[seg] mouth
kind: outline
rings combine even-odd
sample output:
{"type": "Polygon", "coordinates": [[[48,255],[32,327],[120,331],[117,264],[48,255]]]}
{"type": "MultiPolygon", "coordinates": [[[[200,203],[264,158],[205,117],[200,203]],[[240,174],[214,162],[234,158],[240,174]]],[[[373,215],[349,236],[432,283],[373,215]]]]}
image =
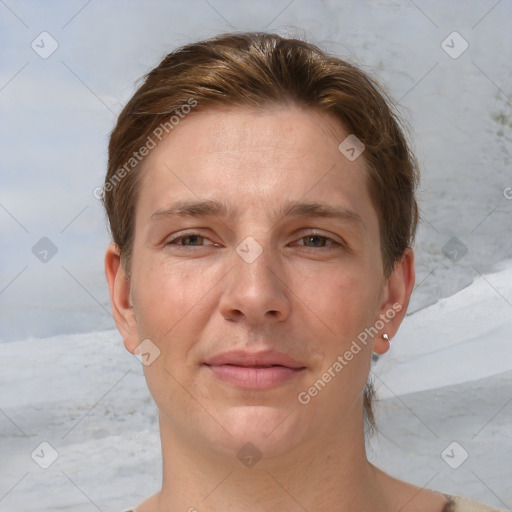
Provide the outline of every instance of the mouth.
{"type": "Polygon", "coordinates": [[[292,381],[302,374],[306,367],[284,354],[273,351],[267,351],[258,353],[238,352],[224,353],[210,359],[205,364],[214,377],[225,383],[239,388],[257,390],[269,389],[292,381]]]}
{"type": "Polygon", "coordinates": [[[241,366],[229,364],[215,366],[211,365],[206,365],[211,371],[215,377],[227,383],[241,388],[259,390],[268,389],[279,385],[291,381],[301,373],[306,368],[294,368],[278,365],[265,366],[261,365],[247,366],[241,366]]]}

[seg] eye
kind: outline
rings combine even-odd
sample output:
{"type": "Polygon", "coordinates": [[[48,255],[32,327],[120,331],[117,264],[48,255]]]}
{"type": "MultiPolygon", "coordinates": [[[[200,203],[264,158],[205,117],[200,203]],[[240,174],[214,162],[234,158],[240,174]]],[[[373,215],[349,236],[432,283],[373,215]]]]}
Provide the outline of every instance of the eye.
{"type": "Polygon", "coordinates": [[[183,233],[178,236],[173,237],[165,242],[165,246],[193,247],[200,247],[204,245],[217,245],[215,244],[205,244],[204,241],[210,240],[204,236],[203,236],[198,233],[183,233]]]}
{"type": "Polygon", "coordinates": [[[299,245],[303,245],[310,248],[321,248],[319,249],[327,248],[331,246],[341,246],[341,244],[328,237],[318,234],[313,233],[300,238],[299,240],[306,242],[303,244],[297,244],[299,245]]]}
{"type": "MultiPolygon", "coordinates": [[[[193,247],[216,246],[219,244],[212,243],[210,239],[196,232],[190,232],[188,233],[182,233],[167,240],[164,244],[167,247],[193,247]]],[[[315,233],[311,233],[298,239],[296,245],[303,246],[308,248],[323,249],[329,250],[330,248],[334,249],[344,245],[326,236],[315,233]]]]}

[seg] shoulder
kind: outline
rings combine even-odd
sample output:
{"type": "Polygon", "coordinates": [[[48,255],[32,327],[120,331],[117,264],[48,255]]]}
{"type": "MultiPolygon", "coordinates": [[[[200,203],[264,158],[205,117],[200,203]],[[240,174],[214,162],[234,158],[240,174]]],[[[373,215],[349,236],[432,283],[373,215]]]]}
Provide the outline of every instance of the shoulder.
{"type": "Polygon", "coordinates": [[[450,500],[450,504],[442,512],[502,512],[502,509],[498,509],[485,504],[479,501],[472,499],[458,496],[450,495],[444,495],[450,500]]]}

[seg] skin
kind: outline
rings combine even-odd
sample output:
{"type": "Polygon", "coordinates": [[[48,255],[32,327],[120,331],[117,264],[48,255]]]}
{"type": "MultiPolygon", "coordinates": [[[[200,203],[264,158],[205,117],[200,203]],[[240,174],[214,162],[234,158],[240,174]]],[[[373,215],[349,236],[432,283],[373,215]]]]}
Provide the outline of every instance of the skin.
{"type": "Polygon", "coordinates": [[[328,114],[290,106],[256,111],[239,108],[211,108],[188,116],[145,158],[135,218],[135,231],[131,269],[124,269],[115,243],[108,248],[105,263],[114,317],[128,351],[135,352],[142,340],[149,339],[161,353],[144,371],[150,391],[159,409],[164,471],[161,491],[140,505],[136,511],[276,511],[372,510],[387,511],[441,511],[446,500],[442,495],[395,480],[370,464],[366,457],[363,426],[363,392],[371,364],[372,351],[382,355],[390,345],[380,334],[394,336],[405,314],[414,283],[414,253],[408,248],[388,279],[383,274],[378,217],[366,188],[364,154],[351,163],[337,148],[349,132],[328,114]],[[261,350],[274,348],[298,360],[306,368],[291,379],[265,391],[244,390],[221,381],[203,364],[208,357],[233,349],[261,350]],[[357,336],[397,304],[403,307],[367,345],[305,406],[297,400],[298,393],[307,390],[350,346],[357,336]],[[157,214],[177,200],[212,200],[225,202],[229,208],[228,216],[194,216],[157,214]],[[288,201],[315,201],[344,208],[352,214],[343,218],[277,215],[288,201]],[[235,250],[248,237],[253,237],[263,252],[249,264],[235,250]],[[236,453],[250,441],[262,455],[253,467],[243,466],[236,453]]]}

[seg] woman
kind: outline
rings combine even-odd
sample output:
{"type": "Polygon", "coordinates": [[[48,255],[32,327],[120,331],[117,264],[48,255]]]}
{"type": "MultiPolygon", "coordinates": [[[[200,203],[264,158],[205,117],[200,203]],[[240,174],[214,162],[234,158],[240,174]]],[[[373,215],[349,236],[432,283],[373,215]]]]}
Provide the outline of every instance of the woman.
{"type": "Polygon", "coordinates": [[[110,138],[108,171],[102,195],[114,237],[104,260],[115,320],[128,351],[141,355],[148,387],[159,409],[163,462],[162,490],[137,507],[137,512],[192,511],[392,511],[401,512],[493,510],[482,504],[425,489],[397,480],[370,464],[365,453],[365,428],[374,426],[371,383],[367,382],[373,353],[384,354],[406,313],[414,282],[413,240],[418,216],[416,200],[417,167],[396,118],[378,85],[355,67],[301,41],[266,33],[228,34],[177,49],[148,74],[145,81],[121,113],[110,138]]]}

